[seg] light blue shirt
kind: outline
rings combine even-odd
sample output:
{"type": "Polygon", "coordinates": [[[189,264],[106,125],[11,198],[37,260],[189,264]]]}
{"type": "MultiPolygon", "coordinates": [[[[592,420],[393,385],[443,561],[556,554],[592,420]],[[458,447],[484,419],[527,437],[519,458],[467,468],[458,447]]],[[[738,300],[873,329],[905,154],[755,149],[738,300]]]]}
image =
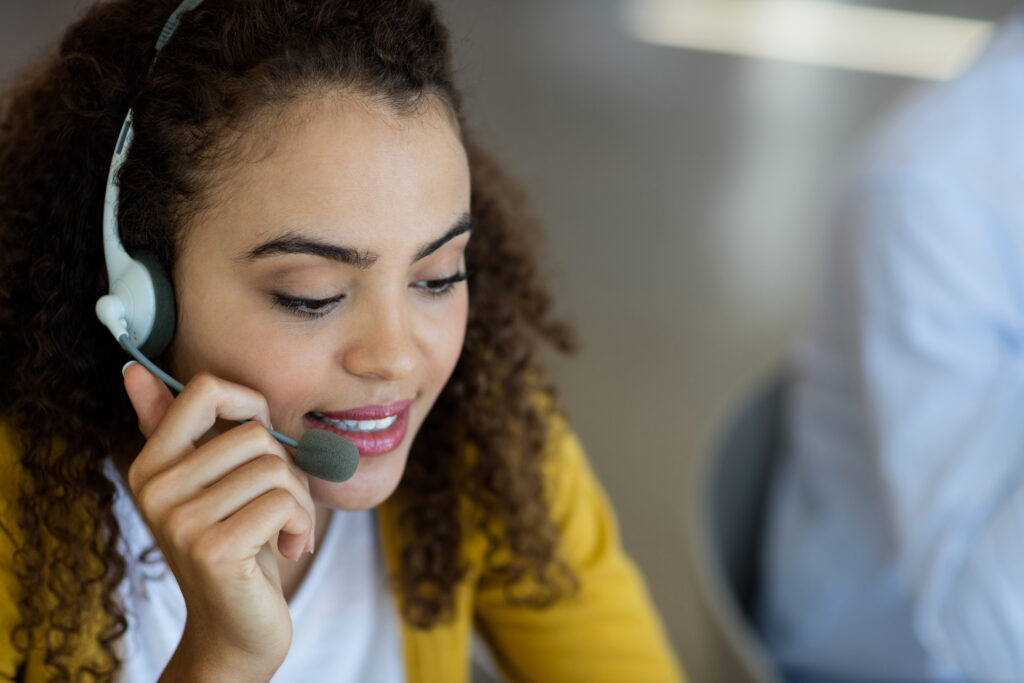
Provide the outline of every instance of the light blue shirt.
{"type": "Polygon", "coordinates": [[[823,291],[812,327],[795,357],[796,377],[789,407],[789,441],[769,511],[761,616],[763,635],[784,669],[815,681],[1024,681],[1024,13],[1003,24],[986,53],[962,78],[919,92],[883,129],[838,207],[823,291]]]}

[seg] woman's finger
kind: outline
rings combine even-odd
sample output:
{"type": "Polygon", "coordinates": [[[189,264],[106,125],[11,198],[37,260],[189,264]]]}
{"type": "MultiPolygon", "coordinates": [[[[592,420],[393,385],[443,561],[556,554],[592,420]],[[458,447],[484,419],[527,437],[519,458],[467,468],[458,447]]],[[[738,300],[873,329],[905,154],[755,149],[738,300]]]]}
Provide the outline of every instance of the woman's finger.
{"type": "Polygon", "coordinates": [[[284,556],[294,560],[299,558],[308,538],[314,531],[314,521],[288,490],[275,488],[251,501],[229,517],[209,528],[200,539],[202,546],[200,553],[216,561],[231,561],[237,559],[236,552],[241,552],[243,557],[254,557],[263,545],[272,540],[280,531],[283,538],[279,540],[279,548],[284,556]],[[281,541],[285,541],[285,547],[281,547],[281,541]]]}
{"type": "Polygon", "coordinates": [[[124,374],[124,385],[129,398],[138,417],[139,430],[147,439],[152,434],[170,407],[174,400],[172,393],[165,384],[142,365],[135,363],[126,367],[124,374]]]}
{"type": "Polygon", "coordinates": [[[140,482],[137,496],[142,497],[144,493],[151,510],[155,511],[168,508],[190,499],[245,463],[266,454],[271,454],[293,469],[295,475],[308,490],[308,477],[294,466],[284,447],[275,440],[261,424],[253,422],[235,426],[182,457],[179,461],[160,471],[152,471],[161,465],[161,460],[140,456],[133,465],[132,478],[140,482]]]}
{"type": "Polygon", "coordinates": [[[256,420],[265,427],[270,428],[269,411],[265,398],[254,390],[215,377],[207,373],[200,373],[193,378],[166,410],[162,418],[149,435],[146,446],[132,465],[129,484],[135,492],[157,473],[165,470],[193,450],[196,443],[213,428],[219,418],[234,420],[256,420]]]}
{"type": "MultiPolygon", "coordinates": [[[[250,502],[275,489],[286,490],[315,524],[316,511],[306,483],[297,477],[293,467],[276,455],[265,454],[247,462],[206,488],[198,496],[175,507],[174,515],[179,524],[192,528],[203,528],[217,524],[235,514],[250,502]]],[[[160,475],[152,481],[159,482],[162,490],[167,488],[160,475]]],[[[309,539],[303,537],[300,550],[309,539]]]]}

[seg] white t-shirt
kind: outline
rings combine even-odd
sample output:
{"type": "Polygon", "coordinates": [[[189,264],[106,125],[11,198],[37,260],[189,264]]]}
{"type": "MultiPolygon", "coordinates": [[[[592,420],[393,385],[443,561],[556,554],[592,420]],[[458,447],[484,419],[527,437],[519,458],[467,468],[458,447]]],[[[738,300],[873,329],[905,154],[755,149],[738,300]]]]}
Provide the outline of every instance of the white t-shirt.
{"type": "MultiPolygon", "coordinates": [[[[404,675],[397,615],[388,584],[373,511],[333,513],[325,536],[300,587],[288,605],[293,624],[292,645],[285,660],[271,681],[278,683],[328,681],[332,683],[403,683],[404,675]]],[[[122,551],[127,559],[127,573],[119,592],[127,611],[128,629],[118,650],[123,662],[119,680],[134,683],[156,682],[175,650],[183,632],[186,615],[185,602],[174,577],[157,548],[140,562],[140,555],[156,545],[118,473],[111,465],[106,471],[119,489],[114,508],[124,536],[122,551]]]]}

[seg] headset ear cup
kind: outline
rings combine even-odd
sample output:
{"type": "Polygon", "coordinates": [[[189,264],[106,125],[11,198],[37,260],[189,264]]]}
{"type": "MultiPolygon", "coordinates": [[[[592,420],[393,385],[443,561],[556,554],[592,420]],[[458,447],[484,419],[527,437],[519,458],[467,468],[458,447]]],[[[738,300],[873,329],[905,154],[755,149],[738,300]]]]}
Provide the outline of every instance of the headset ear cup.
{"type": "Polygon", "coordinates": [[[141,251],[133,254],[132,258],[145,267],[153,284],[155,301],[155,312],[152,330],[140,350],[146,356],[152,358],[158,357],[166,348],[173,337],[176,325],[176,310],[173,287],[164,269],[154,255],[148,252],[141,251]]]}

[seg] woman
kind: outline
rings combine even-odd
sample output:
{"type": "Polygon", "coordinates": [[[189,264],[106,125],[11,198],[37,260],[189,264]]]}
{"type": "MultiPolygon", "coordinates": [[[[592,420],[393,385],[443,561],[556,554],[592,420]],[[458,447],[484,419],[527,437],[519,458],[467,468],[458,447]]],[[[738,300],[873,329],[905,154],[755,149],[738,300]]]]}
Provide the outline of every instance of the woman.
{"type": "Polygon", "coordinates": [[[0,620],[12,638],[0,645],[0,674],[32,680],[75,678],[197,680],[465,681],[473,621],[510,679],[675,681],[681,677],[638,575],[622,553],[611,513],[559,411],[554,390],[534,356],[538,342],[569,349],[568,331],[548,314],[549,296],[534,274],[531,226],[518,210],[519,198],[465,132],[449,62],[447,37],[431,5],[420,1],[213,0],[181,9],[180,24],[154,59],[156,39],[178,2],[121,0],[95,7],[65,35],[58,57],[6,96],[0,135],[0,338],[2,439],[4,536],[0,536],[0,620]],[[177,397],[141,365],[122,366],[124,355],[93,315],[93,304],[107,289],[100,230],[106,174],[122,120],[131,107],[135,138],[117,176],[119,237],[130,254],[148,253],[170,276],[177,313],[175,334],[157,363],[188,383],[177,397]],[[269,437],[268,427],[296,439],[313,428],[341,434],[359,448],[358,468],[343,484],[310,477],[294,465],[294,453],[269,437]]]}

